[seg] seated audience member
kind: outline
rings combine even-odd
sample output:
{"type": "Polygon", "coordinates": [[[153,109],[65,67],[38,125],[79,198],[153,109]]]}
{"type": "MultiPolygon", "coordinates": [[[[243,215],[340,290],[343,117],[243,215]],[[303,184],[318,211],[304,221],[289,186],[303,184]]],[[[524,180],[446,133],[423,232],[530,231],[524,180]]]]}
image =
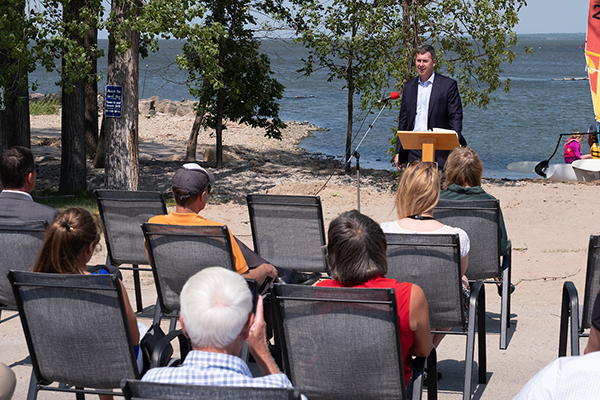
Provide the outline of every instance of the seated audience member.
{"type": "MultiPolygon", "coordinates": [[[[87,266],[100,239],[97,222],[88,211],[80,208],[71,208],[59,214],[47,229],[42,249],[34,267],[33,272],[68,274],[89,274],[87,266]]],[[[120,280],[132,342],[136,345],[134,349],[140,372],[143,364],[142,353],[139,348],[140,336],[140,330],[144,331],[148,329],[142,324],[138,326],[137,319],[129,301],[127,291],[120,280]]],[[[112,398],[112,396],[100,396],[100,398],[112,398]]],[[[97,340],[97,338],[90,338],[90,340],[97,340]]]]}
{"type": "Polygon", "coordinates": [[[252,295],[245,280],[233,271],[218,267],[209,267],[190,277],[182,289],[180,297],[180,321],[184,334],[190,339],[193,350],[189,353],[180,367],[164,367],[150,369],[143,377],[143,381],[177,384],[284,388],[293,386],[286,375],[281,373],[269,351],[265,334],[266,325],[263,318],[262,296],[258,297],[256,314],[252,313],[252,295]],[[263,376],[254,378],[245,362],[238,356],[245,340],[263,376]]]}
{"type": "Polygon", "coordinates": [[[34,202],[30,194],[35,187],[37,178],[38,168],[35,164],[34,156],[30,149],[19,146],[15,146],[3,152],[0,156],[0,179],[4,190],[0,194],[0,221],[5,222],[11,222],[44,220],[48,223],[52,222],[58,213],[54,208],[34,202]]]}
{"type": "MultiPolygon", "coordinates": [[[[468,308],[468,301],[470,294],[466,273],[468,265],[468,255],[470,248],[469,238],[464,230],[448,226],[436,221],[433,215],[433,211],[438,201],[440,193],[440,175],[435,164],[431,163],[418,162],[409,166],[402,175],[397,191],[395,204],[398,220],[382,223],[381,227],[384,233],[439,234],[452,234],[457,233],[459,237],[461,256],[461,265],[464,313],[468,308]]],[[[435,334],[432,343],[437,347],[444,336],[443,334],[435,334]]],[[[449,328],[436,327],[436,330],[449,330],[449,328]]]]}
{"type": "Polygon", "coordinates": [[[600,390],[600,352],[597,351],[581,356],[560,357],[550,363],[534,376],[519,392],[514,398],[514,400],[571,400],[596,399],[600,390]]]}
{"type": "Polygon", "coordinates": [[[596,297],[593,308],[591,320],[591,325],[589,337],[586,347],[583,354],[600,351],[600,291],[596,297]]]}
{"type": "Polygon", "coordinates": [[[16,385],[16,375],[9,367],[2,363],[0,363],[0,400],[9,400],[12,398],[16,385]]]}
{"type": "MultiPolygon", "coordinates": [[[[495,197],[485,192],[481,185],[481,181],[483,173],[483,165],[477,153],[469,146],[454,149],[449,156],[445,166],[445,176],[444,189],[440,193],[440,200],[495,200],[495,197]]],[[[503,255],[507,253],[509,249],[508,239],[502,211],[500,210],[499,218],[500,238],[500,254],[503,255]]],[[[510,289],[511,293],[516,289],[512,283],[510,289]]],[[[497,289],[501,296],[501,284],[497,289]]]]}
{"type": "MultiPolygon", "coordinates": [[[[176,204],[176,210],[166,215],[159,215],[151,218],[148,223],[179,225],[223,226],[223,224],[206,219],[197,214],[206,207],[207,199],[215,180],[213,175],[195,163],[187,163],[176,171],[172,179],[172,189],[176,204]]],[[[260,284],[267,279],[274,280],[279,277],[278,282],[290,284],[311,284],[315,282],[322,276],[318,273],[306,274],[282,268],[275,267],[262,258],[234,237],[230,232],[234,260],[236,271],[248,279],[254,279],[260,284]]]]}
{"type": "Polygon", "coordinates": [[[344,213],[331,222],[328,233],[327,256],[327,261],[332,279],[319,282],[316,286],[333,287],[379,288],[393,288],[396,294],[400,328],[401,344],[406,385],[412,374],[411,368],[412,356],[427,357],[431,349],[432,339],[430,330],[427,301],[422,290],[419,286],[406,282],[401,283],[393,279],[385,278],[388,266],[386,253],[387,247],[386,237],[378,224],[370,218],[353,209],[344,213]]]}

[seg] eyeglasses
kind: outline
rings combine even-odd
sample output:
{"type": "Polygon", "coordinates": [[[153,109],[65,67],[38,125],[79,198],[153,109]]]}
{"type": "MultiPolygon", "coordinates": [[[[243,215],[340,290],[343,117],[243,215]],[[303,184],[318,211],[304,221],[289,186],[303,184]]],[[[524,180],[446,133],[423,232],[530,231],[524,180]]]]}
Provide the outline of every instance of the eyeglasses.
{"type": "Polygon", "coordinates": [[[206,189],[205,190],[208,196],[210,193],[212,188],[210,184],[208,184],[206,189]]]}

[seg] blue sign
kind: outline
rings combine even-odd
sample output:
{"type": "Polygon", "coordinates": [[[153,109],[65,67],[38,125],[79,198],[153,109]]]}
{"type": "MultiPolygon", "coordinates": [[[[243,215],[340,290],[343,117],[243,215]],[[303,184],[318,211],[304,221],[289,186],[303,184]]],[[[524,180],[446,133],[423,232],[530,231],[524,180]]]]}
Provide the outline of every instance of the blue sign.
{"type": "Polygon", "coordinates": [[[105,100],[104,115],[107,117],[115,117],[120,118],[122,113],[123,91],[122,86],[114,85],[107,85],[105,92],[106,93],[105,100]]]}

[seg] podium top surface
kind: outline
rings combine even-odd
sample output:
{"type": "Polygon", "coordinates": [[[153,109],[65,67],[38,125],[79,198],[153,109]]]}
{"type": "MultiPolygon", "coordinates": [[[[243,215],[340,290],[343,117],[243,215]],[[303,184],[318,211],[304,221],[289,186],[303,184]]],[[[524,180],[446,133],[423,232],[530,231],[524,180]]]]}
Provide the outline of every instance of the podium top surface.
{"type": "Polygon", "coordinates": [[[435,150],[452,150],[460,146],[457,135],[454,131],[445,132],[433,131],[398,131],[398,137],[404,149],[411,150],[421,150],[424,144],[433,144],[435,150]]]}

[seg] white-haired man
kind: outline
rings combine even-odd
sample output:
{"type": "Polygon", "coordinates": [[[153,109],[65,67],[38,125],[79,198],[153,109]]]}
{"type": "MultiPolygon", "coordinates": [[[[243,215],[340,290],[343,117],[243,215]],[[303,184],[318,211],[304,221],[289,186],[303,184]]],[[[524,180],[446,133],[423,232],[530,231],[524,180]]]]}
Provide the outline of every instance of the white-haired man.
{"type": "Polygon", "coordinates": [[[263,313],[262,298],[259,296],[255,315],[252,311],[252,295],[244,278],[235,272],[218,267],[212,267],[205,269],[191,277],[183,287],[180,297],[180,321],[184,334],[190,338],[193,350],[189,353],[181,367],[167,367],[150,369],[143,378],[144,381],[179,384],[261,387],[281,388],[293,386],[286,375],[282,374],[270,353],[267,345],[263,313]],[[248,366],[237,356],[241,349],[245,340],[263,376],[253,378],[248,366]]]}

